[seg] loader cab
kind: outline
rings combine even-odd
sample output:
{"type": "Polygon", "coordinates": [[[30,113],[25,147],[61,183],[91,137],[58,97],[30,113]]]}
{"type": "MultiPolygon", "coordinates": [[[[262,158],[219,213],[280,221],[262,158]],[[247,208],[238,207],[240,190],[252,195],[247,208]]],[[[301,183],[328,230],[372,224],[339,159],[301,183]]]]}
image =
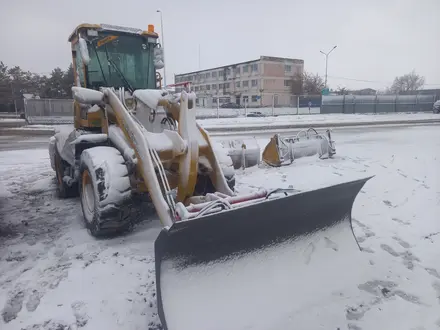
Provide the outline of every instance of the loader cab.
{"type": "MultiPolygon", "coordinates": [[[[158,35],[154,30],[154,25],[149,25],[147,31],[133,28],[129,28],[104,24],[81,24],[73,32],[68,39],[71,44],[72,58],[74,73],[74,85],[97,90],[102,87],[113,87],[130,107],[131,95],[137,89],[154,89],[161,88],[161,77],[157,70],[163,68],[163,61],[161,57],[161,49],[158,40],[158,35]]],[[[91,113],[84,110],[75,101],[75,128],[97,128],[101,127],[100,113],[91,113]]]]}

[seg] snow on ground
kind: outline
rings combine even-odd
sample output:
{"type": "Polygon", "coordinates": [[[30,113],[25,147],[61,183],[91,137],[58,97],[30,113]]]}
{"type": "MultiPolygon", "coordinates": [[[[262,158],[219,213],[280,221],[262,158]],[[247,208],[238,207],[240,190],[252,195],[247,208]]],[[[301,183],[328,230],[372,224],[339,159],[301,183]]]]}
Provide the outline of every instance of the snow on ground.
{"type": "MultiPolygon", "coordinates": [[[[369,270],[359,279],[355,294],[349,289],[338,292],[339,301],[323,310],[315,306],[313,310],[329,319],[333,315],[340,329],[440,329],[440,176],[438,171],[440,163],[440,131],[437,126],[379,130],[374,132],[334,133],[338,153],[333,159],[321,160],[314,157],[299,159],[291,165],[281,168],[255,167],[237,171],[237,191],[244,192],[260,188],[292,187],[303,190],[320,187],[357,178],[375,175],[364,187],[355,202],[353,210],[354,232],[362,250],[360,262],[367,262],[369,270]]],[[[154,215],[150,215],[129,234],[112,239],[98,240],[90,237],[82,222],[79,200],[75,199],[61,200],[56,197],[54,174],[50,166],[47,149],[0,152],[0,328],[4,330],[27,329],[160,329],[156,306],[155,291],[153,242],[161,227],[154,215]]],[[[263,147],[269,138],[259,138],[258,142],[263,147]]],[[[341,269],[341,276],[348,276],[349,270],[341,269]]],[[[320,283],[304,283],[315,286],[320,283]]]]}
{"type": "MultiPolygon", "coordinates": [[[[229,131],[221,132],[218,129],[227,128],[236,129],[241,127],[249,132],[250,126],[256,131],[264,129],[276,129],[285,126],[306,125],[311,126],[323,124],[326,125],[334,125],[339,124],[341,125],[353,123],[362,123],[365,125],[376,125],[397,122],[402,124],[420,121],[424,122],[429,121],[438,121],[440,118],[437,114],[427,113],[395,113],[393,114],[320,114],[310,115],[306,114],[298,115],[288,115],[275,117],[271,116],[265,117],[246,117],[224,118],[197,119],[197,122],[203,127],[208,130],[212,130],[212,134],[216,135],[220,135],[224,134],[229,135],[229,131]]],[[[44,131],[50,129],[71,131],[73,128],[73,124],[63,124],[45,125],[35,124],[17,128],[10,128],[10,130],[31,131],[44,131]]]]}
{"type": "Polygon", "coordinates": [[[310,111],[308,107],[295,108],[291,107],[277,107],[273,109],[270,106],[265,108],[246,108],[248,109],[240,108],[238,109],[220,108],[218,110],[215,108],[196,108],[196,114],[197,118],[215,118],[219,117],[222,118],[229,117],[246,116],[246,114],[257,113],[261,113],[267,116],[276,115],[295,115],[302,114],[300,115],[311,114],[320,114],[320,107],[315,107],[310,109],[310,111]]]}
{"type": "Polygon", "coordinates": [[[203,119],[198,120],[198,123],[202,126],[207,129],[221,126],[224,127],[243,127],[250,126],[275,127],[279,125],[294,124],[309,124],[311,125],[319,123],[332,124],[338,124],[358,122],[362,122],[366,123],[373,122],[400,121],[427,120],[438,120],[440,116],[430,113],[396,113],[394,114],[334,114],[298,115],[271,117],[248,117],[203,119]]]}
{"type": "Polygon", "coordinates": [[[9,123],[24,123],[25,121],[24,119],[14,118],[0,118],[0,122],[9,123]]]}

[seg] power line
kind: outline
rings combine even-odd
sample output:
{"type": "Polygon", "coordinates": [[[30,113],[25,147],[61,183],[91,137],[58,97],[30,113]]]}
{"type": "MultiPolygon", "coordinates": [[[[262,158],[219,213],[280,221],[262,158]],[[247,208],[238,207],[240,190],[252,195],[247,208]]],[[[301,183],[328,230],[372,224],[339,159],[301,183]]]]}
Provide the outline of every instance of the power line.
{"type": "Polygon", "coordinates": [[[382,83],[387,84],[391,82],[376,81],[372,80],[357,79],[353,78],[341,77],[333,76],[329,76],[330,78],[346,80],[362,82],[377,83],[382,83]]]}
{"type": "MultiPolygon", "coordinates": [[[[343,77],[331,76],[327,76],[331,78],[345,80],[363,82],[372,83],[391,84],[394,82],[386,81],[388,82],[383,81],[379,81],[369,80],[359,79],[343,77]]],[[[440,86],[440,83],[427,83],[423,85],[426,86],[440,86]]]]}

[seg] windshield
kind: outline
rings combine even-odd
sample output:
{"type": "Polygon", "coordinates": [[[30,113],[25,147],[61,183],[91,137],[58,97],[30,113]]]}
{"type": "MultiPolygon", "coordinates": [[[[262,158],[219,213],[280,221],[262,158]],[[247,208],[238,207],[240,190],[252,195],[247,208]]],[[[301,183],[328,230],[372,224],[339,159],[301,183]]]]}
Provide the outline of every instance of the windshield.
{"type": "Polygon", "coordinates": [[[140,36],[120,35],[101,35],[100,38],[93,41],[89,45],[89,54],[91,60],[87,68],[88,77],[87,82],[90,88],[97,89],[102,86],[120,87],[124,87],[128,89],[155,89],[156,85],[155,78],[155,70],[153,62],[153,55],[154,43],[148,43],[146,39],[140,36]]]}

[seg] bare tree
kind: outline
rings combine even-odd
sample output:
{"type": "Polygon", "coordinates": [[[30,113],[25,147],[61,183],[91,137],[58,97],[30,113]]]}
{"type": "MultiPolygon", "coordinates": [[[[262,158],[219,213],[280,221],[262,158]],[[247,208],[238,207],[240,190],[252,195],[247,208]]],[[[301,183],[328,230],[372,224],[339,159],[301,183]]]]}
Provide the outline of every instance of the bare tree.
{"type": "Polygon", "coordinates": [[[293,95],[320,95],[325,86],[324,79],[318,74],[313,74],[306,72],[294,75],[292,79],[291,90],[293,95]]]}
{"type": "Polygon", "coordinates": [[[390,92],[397,94],[400,92],[413,91],[420,90],[418,89],[422,88],[425,82],[425,78],[424,77],[419,75],[413,70],[413,71],[409,73],[399,77],[396,77],[391,87],[390,88],[390,92]]]}
{"type": "Polygon", "coordinates": [[[349,90],[345,87],[338,86],[338,87],[335,92],[336,92],[337,95],[345,95],[349,94],[349,90]]]}

